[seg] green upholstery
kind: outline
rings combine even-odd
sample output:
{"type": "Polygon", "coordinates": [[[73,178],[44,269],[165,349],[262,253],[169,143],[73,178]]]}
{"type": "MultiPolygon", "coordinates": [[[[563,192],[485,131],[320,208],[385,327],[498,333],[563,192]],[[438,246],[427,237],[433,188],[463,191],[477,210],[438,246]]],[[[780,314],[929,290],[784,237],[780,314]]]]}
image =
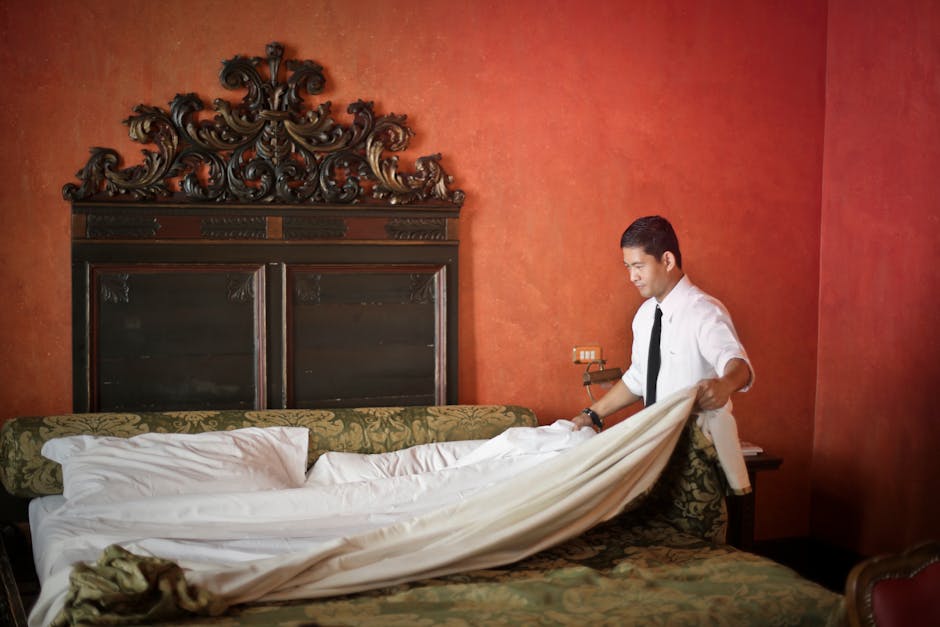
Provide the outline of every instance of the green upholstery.
{"type": "Polygon", "coordinates": [[[302,426],[310,429],[308,468],[323,453],[331,450],[364,453],[380,453],[432,442],[492,438],[511,426],[537,426],[536,415],[528,408],[500,405],[453,405],[330,409],[316,410],[284,409],[75,414],[52,416],[21,417],[6,422],[0,430],[0,480],[10,494],[27,498],[62,493],[61,466],[41,456],[42,445],[50,439],[79,434],[127,437],[149,432],[166,433],[195,433],[227,430],[255,426],[302,426]]]}

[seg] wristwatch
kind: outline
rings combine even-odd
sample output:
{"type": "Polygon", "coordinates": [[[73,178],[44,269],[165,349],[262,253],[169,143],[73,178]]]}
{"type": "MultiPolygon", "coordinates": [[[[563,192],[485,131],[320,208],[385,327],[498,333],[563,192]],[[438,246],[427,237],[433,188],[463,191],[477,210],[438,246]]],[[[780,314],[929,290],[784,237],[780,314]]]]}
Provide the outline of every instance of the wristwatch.
{"type": "Polygon", "coordinates": [[[586,414],[590,417],[593,424],[599,430],[603,430],[604,426],[603,421],[597,412],[596,412],[589,407],[583,409],[581,413],[586,414]]]}

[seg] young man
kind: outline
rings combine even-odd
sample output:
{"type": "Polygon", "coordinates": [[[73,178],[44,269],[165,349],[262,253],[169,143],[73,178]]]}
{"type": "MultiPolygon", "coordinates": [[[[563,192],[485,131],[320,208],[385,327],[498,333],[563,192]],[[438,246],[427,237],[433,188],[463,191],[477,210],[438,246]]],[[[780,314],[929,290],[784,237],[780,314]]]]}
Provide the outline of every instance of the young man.
{"type": "Polygon", "coordinates": [[[679,390],[697,385],[696,407],[700,410],[716,409],[729,404],[731,393],[749,388],[753,380],[753,371],[746,353],[737,336],[730,316],[722,303],[694,286],[682,270],[682,260],[676,235],[669,221],[657,215],[636,219],[620,237],[624,263],[629,272],[631,282],[647,300],[640,306],[633,320],[632,362],[626,373],[605,395],[572,419],[579,426],[602,428],[604,418],[642,399],[647,406],[679,390]]]}

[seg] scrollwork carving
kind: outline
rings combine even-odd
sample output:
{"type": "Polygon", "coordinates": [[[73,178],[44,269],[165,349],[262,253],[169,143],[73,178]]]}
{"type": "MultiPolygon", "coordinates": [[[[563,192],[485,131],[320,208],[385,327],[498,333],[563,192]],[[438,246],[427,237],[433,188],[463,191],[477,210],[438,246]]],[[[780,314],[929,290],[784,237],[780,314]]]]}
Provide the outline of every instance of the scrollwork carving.
{"type": "Polygon", "coordinates": [[[446,221],[442,218],[398,218],[390,220],[386,226],[386,232],[390,238],[398,240],[444,240],[446,236],[446,221]]]}
{"type": "Polygon", "coordinates": [[[99,215],[91,214],[87,216],[86,235],[90,238],[110,238],[143,239],[155,237],[161,226],[156,218],[151,216],[119,215],[99,215]]]}
{"type": "Polygon", "coordinates": [[[297,277],[294,288],[294,297],[298,303],[315,305],[321,303],[321,284],[322,274],[309,274],[297,277]]]}
{"type": "Polygon", "coordinates": [[[215,115],[209,120],[197,118],[206,105],[194,93],[178,94],[170,103],[169,111],[140,104],[126,122],[132,140],[156,146],[154,150],[143,149],[143,163],[122,168],[123,159],[113,148],[91,148],[91,157],[77,174],[80,184],[68,183],[62,188],[65,199],[73,201],[118,197],[146,201],[181,197],[188,201],[230,203],[345,204],[362,202],[370,197],[394,205],[438,200],[462,206],[464,192],[448,189],[454,179],[442,168],[440,153],[417,158],[413,174],[400,170],[397,156],[386,153],[404,151],[414,133],[406,124],[404,115],[375,116],[372,102],[356,101],[346,108],[353,120],[346,127],[331,118],[331,102],[325,101],[310,109],[304,108],[304,95],[321,94],[326,82],[322,67],[312,61],[285,60],[287,79],[281,80],[284,47],[275,41],[266,47],[267,78],[260,58],[236,56],[224,62],[219,79],[225,89],[246,89],[246,95],[235,105],[221,98],[211,102],[215,115]]]}
{"type": "Polygon", "coordinates": [[[436,293],[434,275],[426,274],[411,274],[411,302],[417,304],[427,304],[434,303],[436,293]]]}
{"type": "Polygon", "coordinates": [[[201,235],[208,239],[264,239],[267,234],[266,221],[264,217],[250,216],[252,217],[212,217],[204,218],[201,222],[201,235]]]}
{"type": "Polygon", "coordinates": [[[129,277],[129,273],[120,273],[116,274],[102,274],[99,278],[99,282],[100,296],[103,303],[119,304],[123,303],[125,304],[130,302],[129,277]]]}
{"type": "Polygon", "coordinates": [[[246,276],[230,275],[227,278],[227,298],[230,302],[237,303],[245,303],[253,301],[255,293],[255,284],[253,275],[246,276]]]}

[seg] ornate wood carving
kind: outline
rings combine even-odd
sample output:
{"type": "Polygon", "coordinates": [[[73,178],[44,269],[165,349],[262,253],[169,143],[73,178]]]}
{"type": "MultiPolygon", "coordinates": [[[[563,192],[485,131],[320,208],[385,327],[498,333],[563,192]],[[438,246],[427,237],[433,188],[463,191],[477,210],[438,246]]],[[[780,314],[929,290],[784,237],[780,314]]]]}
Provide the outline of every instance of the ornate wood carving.
{"type": "Polygon", "coordinates": [[[446,220],[442,218],[396,218],[389,220],[386,226],[386,231],[390,238],[398,240],[446,240],[446,220]]]}
{"type": "Polygon", "coordinates": [[[359,100],[347,106],[353,122],[345,126],[332,120],[330,101],[305,109],[302,91],[310,95],[321,93],[326,82],[322,67],[312,61],[286,60],[287,79],[280,80],[284,49],[276,41],[266,47],[267,79],[260,58],[236,56],[224,62],[219,78],[225,89],[247,89],[245,97],[235,106],[225,99],[215,99],[211,105],[216,114],[210,121],[197,118],[206,105],[194,93],[178,94],[170,103],[169,111],[141,104],[126,122],[132,140],[156,146],[156,150],[144,150],[142,164],[122,168],[124,158],[111,148],[92,147],[90,159],[77,174],[80,184],[67,183],[62,190],[67,201],[100,200],[110,197],[147,201],[180,199],[199,202],[238,203],[341,204],[366,202],[369,198],[391,205],[436,201],[462,205],[464,192],[447,188],[454,182],[441,165],[440,153],[417,158],[412,174],[399,170],[398,157],[385,154],[405,150],[414,133],[405,123],[406,115],[375,115],[372,103],[359,100]]]}
{"type": "Polygon", "coordinates": [[[319,304],[321,301],[321,284],[322,274],[315,274],[313,275],[305,275],[297,278],[294,291],[294,296],[297,302],[303,304],[319,304]]]}
{"type": "MultiPolygon", "coordinates": [[[[102,274],[99,278],[99,286],[102,302],[111,304],[130,303],[129,273],[119,273],[115,274],[102,274]]],[[[254,277],[250,275],[229,275],[226,280],[226,296],[229,301],[235,303],[251,302],[254,298],[254,277]]]]}
{"type": "Polygon", "coordinates": [[[117,304],[130,302],[129,285],[129,273],[120,273],[118,274],[102,274],[99,279],[99,286],[102,302],[117,304]]]}
{"type": "Polygon", "coordinates": [[[418,304],[430,304],[435,302],[435,279],[434,275],[428,274],[411,274],[411,302],[418,304]]]}
{"type": "Polygon", "coordinates": [[[246,276],[232,275],[227,276],[227,298],[230,302],[237,303],[245,303],[252,302],[255,296],[254,287],[254,277],[251,275],[246,276]]]}
{"type": "Polygon", "coordinates": [[[208,217],[203,219],[201,223],[201,235],[208,239],[264,239],[267,234],[267,224],[265,218],[260,216],[238,217],[208,217]]]}
{"type": "Polygon", "coordinates": [[[129,215],[89,215],[86,224],[86,237],[97,238],[145,239],[155,237],[161,226],[156,217],[129,215]]]}

